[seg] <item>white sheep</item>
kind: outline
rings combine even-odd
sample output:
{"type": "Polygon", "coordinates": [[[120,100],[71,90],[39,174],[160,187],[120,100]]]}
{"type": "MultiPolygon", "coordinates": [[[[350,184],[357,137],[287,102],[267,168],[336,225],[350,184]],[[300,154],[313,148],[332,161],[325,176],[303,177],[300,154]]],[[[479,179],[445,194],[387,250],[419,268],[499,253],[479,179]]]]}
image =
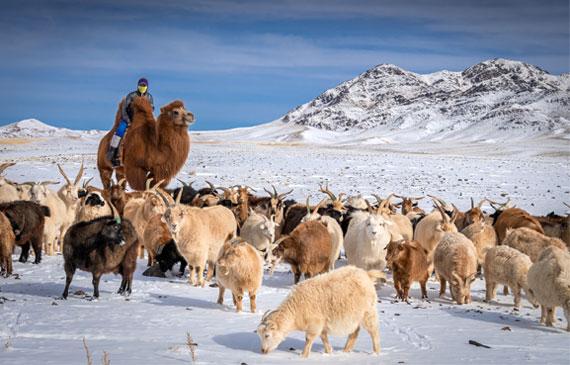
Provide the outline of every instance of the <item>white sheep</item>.
{"type": "Polygon", "coordinates": [[[557,306],[562,306],[567,322],[567,331],[570,331],[570,255],[566,249],[551,246],[543,250],[538,259],[530,268],[528,272],[528,279],[529,293],[541,306],[541,318],[540,322],[545,324],[552,327],[555,321],[554,312],[557,306]]]}
{"type": "Polygon", "coordinates": [[[249,216],[241,228],[240,233],[240,237],[252,245],[258,250],[265,253],[265,260],[270,263],[272,259],[272,245],[275,240],[275,232],[277,225],[274,220],[274,216],[268,217],[262,214],[256,212],[251,208],[249,216]]]}
{"type": "Polygon", "coordinates": [[[242,300],[245,292],[248,292],[250,300],[250,309],[252,313],[256,313],[256,294],[261,286],[263,277],[263,261],[257,250],[247,242],[240,238],[236,238],[224,243],[220,251],[216,266],[216,275],[219,289],[218,304],[223,304],[223,300],[225,289],[229,289],[232,293],[233,300],[238,313],[242,310],[242,300]]]}
{"type": "Polygon", "coordinates": [[[534,300],[528,295],[528,286],[527,277],[528,271],[532,263],[529,257],[519,251],[508,246],[503,245],[490,248],[486,253],[483,266],[486,286],[486,301],[489,302],[495,298],[497,284],[502,284],[510,287],[514,296],[514,308],[520,308],[521,292],[523,288],[531,303],[535,304],[534,300]]]}
{"type": "Polygon", "coordinates": [[[345,251],[349,265],[354,265],[363,269],[368,270],[374,269],[379,270],[383,270],[386,265],[386,248],[391,239],[389,228],[393,223],[375,212],[353,212],[351,220],[344,241],[345,251]]]}
{"type": "Polygon", "coordinates": [[[434,254],[434,266],[436,274],[440,280],[440,297],[444,296],[446,288],[446,282],[449,282],[451,295],[458,304],[471,303],[470,285],[475,279],[477,272],[477,254],[473,243],[461,233],[453,232],[455,233],[446,233],[435,249],[434,254]]]}
{"type": "Polygon", "coordinates": [[[308,357],[315,339],[319,336],[323,342],[326,353],[332,353],[332,348],[328,340],[328,335],[349,335],[343,352],[351,352],[354,346],[361,326],[370,334],[374,353],[380,353],[379,325],[377,310],[377,296],[374,282],[380,279],[385,281],[383,272],[375,270],[369,272],[353,266],[346,266],[304,281],[294,287],[286,299],[280,304],[278,308],[264,315],[257,329],[261,342],[261,353],[266,354],[274,350],[285,338],[291,331],[305,331],[306,341],[301,356],[308,357]]]}

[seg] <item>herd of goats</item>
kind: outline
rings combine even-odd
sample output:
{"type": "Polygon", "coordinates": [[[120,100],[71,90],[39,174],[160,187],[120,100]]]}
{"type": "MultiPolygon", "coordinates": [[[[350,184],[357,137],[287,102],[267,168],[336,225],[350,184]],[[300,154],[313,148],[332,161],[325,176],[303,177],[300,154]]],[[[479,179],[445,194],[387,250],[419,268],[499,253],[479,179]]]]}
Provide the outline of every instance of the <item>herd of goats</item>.
{"type": "Polygon", "coordinates": [[[301,355],[308,356],[314,339],[321,337],[327,353],[332,351],[327,334],[349,335],[344,351],[352,351],[361,326],[371,335],[374,352],[380,352],[375,283],[386,281],[384,270],[391,270],[398,299],[408,301],[411,284],[419,281],[422,299],[427,298],[426,283],[433,273],[440,282],[440,296],[444,296],[448,282],[452,299],[458,304],[471,303],[470,286],[479,273],[485,278],[487,302],[494,299],[497,285],[504,285],[505,294],[513,293],[515,310],[520,307],[521,289],[534,307],[541,306],[541,322],[553,327],[555,307],[562,306],[570,330],[570,216],[550,215],[539,217],[511,205],[484,199],[464,212],[440,198],[431,196],[434,208],[430,213],[422,210],[417,203],[422,197],[407,197],[391,194],[386,199],[374,194],[374,203],[359,196],[336,195],[326,186],[319,186],[324,199],[315,205],[286,198],[292,191],[281,193],[273,186],[261,196],[249,186],[217,187],[207,181],[208,186],[198,189],[187,183],[173,190],[161,188],[162,181],[147,180],[145,191],[127,192],[126,180],[114,181],[108,190],[92,187],[89,180],[82,183],[83,163],[73,181],[58,164],[64,183],[56,192],[48,187],[54,181],[17,183],[4,178],[3,171],[15,163],[1,163],[0,168],[0,262],[4,276],[12,275],[12,255],[16,246],[21,247],[20,262],[26,262],[32,247],[36,264],[40,264],[42,253],[53,255],[58,251],[63,253],[66,282],[62,298],[66,298],[76,269],[93,273],[94,298],[99,296],[99,282],[102,274],[113,272],[122,276],[119,293],[130,294],[137,259],[147,252],[148,264],[160,276],[179,263],[180,276],[189,267],[189,283],[202,287],[215,276],[219,292],[218,303],[223,304],[225,288],[230,290],[236,310],[241,312],[244,293],[248,293],[252,312],[256,312],[256,293],[262,285],[264,267],[272,272],[279,262],[290,264],[296,286],[280,306],[264,315],[258,328],[262,353],[273,351],[289,332],[297,330],[306,332],[306,344],[301,355]],[[335,263],[344,252],[349,265],[335,270],[335,263]],[[488,203],[495,211],[488,216],[481,208],[488,203]]]}

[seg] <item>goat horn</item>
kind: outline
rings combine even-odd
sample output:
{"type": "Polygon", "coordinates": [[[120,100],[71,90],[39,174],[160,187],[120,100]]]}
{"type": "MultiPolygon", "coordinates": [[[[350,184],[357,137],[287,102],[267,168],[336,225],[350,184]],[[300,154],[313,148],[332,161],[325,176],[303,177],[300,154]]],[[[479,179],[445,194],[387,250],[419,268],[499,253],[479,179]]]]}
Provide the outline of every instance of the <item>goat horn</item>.
{"type": "Polygon", "coordinates": [[[146,191],[150,190],[150,186],[151,182],[155,179],[151,177],[149,179],[148,177],[145,183],[145,191],[146,191]]]}
{"type": "Polygon", "coordinates": [[[449,218],[447,214],[439,203],[437,199],[436,198],[432,198],[434,204],[439,211],[442,216],[442,218],[446,223],[449,222],[449,218]]]}
{"type": "Polygon", "coordinates": [[[293,189],[290,190],[290,191],[280,194],[279,193],[276,197],[281,200],[282,199],[286,196],[292,193],[293,191],[293,189]]]}
{"type": "Polygon", "coordinates": [[[215,190],[215,188],[214,184],[213,184],[210,182],[206,180],[205,182],[209,185],[210,189],[215,190]]]}
{"type": "Polygon", "coordinates": [[[57,164],[58,169],[60,173],[64,178],[65,179],[67,184],[69,185],[73,185],[72,184],[69,178],[64,171],[60,164],[57,164]]]}
{"type": "Polygon", "coordinates": [[[79,171],[78,172],[75,179],[73,184],[76,185],[78,184],[81,179],[84,172],[84,161],[82,160],[79,171]]]}
{"type": "Polygon", "coordinates": [[[310,209],[310,196],[311,195],[307,196],[306,202],[306,206],[307,214],[309,215],[311,214],[310,209]]]}
{"type": "Polygon", "coordinates": [[[15,162],[7,162],[9,163],[4,163],[0,164],[0,174],[3,173],[4,170],[11,166],[15,165],[15,162]]]}
{"type": "Polygon", "coordinates": [[[372,195],[377,201],[377,203],[379,206],[380,207],[383,201],[383,200],[380,196],[376,194],[372,194],[372,195]]]}
{"type": "Polygon", "coordinates": [[[277,197],[278,195],[278,194],[277,190],[273,184],[271,185],[274,192],[275,193],[271,196],[273,197],[277,197]]]}
{"type": "Polygon", "coordinates": [[[392,198],[394,194],[392,193],[390,193],[387,198],[383,201],[380,207],[381,208],[385,208],[387,204],[389,206],[391,198],[392,198]]]}
{"type": "Polygon", "coordinates": [[[570,208],[570,205],[567,203],[563,202],[563,203],[566,207],[570,208]]]}
{"type": "Polygon", "coordinates": [[[397,194],[393,194],[395,198],[401,199],[405,199],[405,197],[397,194]]]}
{"type": "Polygon", "coordinates": [[[326,199],[324,199],[320,201],[314,209],[312,215],[318,214],[317,213],[318,211],[326,201],[326,199]]]}
{"type": "Polygon", "coordinates": [[[176,197],[175,201],[175,205],[179,205],[180,203],[183,189],[180,189],[176,197]]]}
{"type": "Polygon", "coordinates": [[[88,184],[92,181],[94,177],[92,177],[84,181],[82,186],[85,190],[87,188],[88,184]]]}
{"type": "Polygon", "coordinates": [[[471,205],[471,209],[475,208],[474,207],[474,202],[472,196],[470,199],[471,205]]]}
{"type": "Polygon", "coordinates": [[[247,185],[244,185],[246,188],[254,192],[257,192],[257,190],[256,190],[251,187],[247,185]]]}
{"type": "Polygon", "coordinates": [[[118,185],[122,185],[126,180],[126,178],[122,178],[118,181],[118,185]]]}
{"type": "MultiPolygon", "coordinates": [[[[150,190],[152,191],[156,191],[157,188],[163,183],[164,183],[165,179],[161,179],[160,181],[153,186],[150,190]]],[[[182,192],[182,189],[181,190],[182,192]]]]}
{"type": "Polygon", "coordinates": [[[477,205],[479,209],[481,208],[483,204],[487,201],[486,199],[482,199],[478,204],[479,205],[477,205]]]}
{"type": "Polygon", "coordinates": [[[421,200],[425,198],[425,196],[420,196],[422,197],[411,197],[408,199],[412,200],[416,200],[415,201],[421,200]]]}
{"type": "Polygon", "coordinates": [[[59,182],[57,181],[46,180],[48,181],[43,181],[39,184],[42,185],[55,185],[59,184],[59,182]]]}
{"type": "Polygon", "coordinates": [[[182,183],[183,187],[187,187],[188,185],[188,184],[180,179],[176,179],[181,183],[182,183]]]}
{"type": "Polygon", "coordinates": [[[343,200],[341,199],[348,194],[345,194],[347,193],[341,192],[338,196],[337,202],[338,200],[339,202],[343,200]]]}
{"type": "Polygon", "coordinates": [[[320,191],[323,193],[327,194],[330,198],[331,200],[336,201],[337,199],[335,195],[329,190],[328,183],[327,183],[324,189],[321,184],[320,187],[320,191]]]}
{"type": "Polygon", "coordinates": [[[110,200],[108,202],[111,208],[112,212],[114,218],[117,223],[117,224],[121,224],[121,218],[116,208],[110,200]]]}
{"type": "MultiPolygon", "coordinates": [[[[162,198],[166,206],[166,207],[170,207],[173,205],[170,202],[170,200],[166,198],[166,197],[161,191],[157,191],[158,195],[162,198]]],[[[179,190],[182,191],[182,189],[179,190]]]]}

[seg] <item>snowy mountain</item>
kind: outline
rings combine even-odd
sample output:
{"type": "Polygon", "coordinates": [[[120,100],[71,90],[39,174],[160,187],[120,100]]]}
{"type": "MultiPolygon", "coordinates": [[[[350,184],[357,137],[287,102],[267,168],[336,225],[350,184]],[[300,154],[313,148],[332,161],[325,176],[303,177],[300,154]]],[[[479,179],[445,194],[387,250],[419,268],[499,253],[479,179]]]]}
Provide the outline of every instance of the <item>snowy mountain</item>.
{"type": "Polygon", "coordinates": [[[57,137],[73,137],[77,138],[88,135],[96,135],[101,133],[100,131],[94,130],[85,131],[73,130],[51,126],[35,119],[28,119],[13,123],[0,127],[0,138],[34,138],[57,137]]]}
{"type": "Polygon", "coordinates": [[[502,59],[494,59],[479,63],[461,72],[442,71],[425,75],[416,74],[390,64],[378,65],[355,78],[326,91],[315,99],[292,110],[277,121],[293,126],[312,127],[323,130],[359,134],[363,141],[381,138],[389,141],[410,140],[468,139],[474,141],[500,137],[529,137],[559,135],[566,138],[570,133],[570,75],[554,76],[535,66],[521,62],[502,59]]]}

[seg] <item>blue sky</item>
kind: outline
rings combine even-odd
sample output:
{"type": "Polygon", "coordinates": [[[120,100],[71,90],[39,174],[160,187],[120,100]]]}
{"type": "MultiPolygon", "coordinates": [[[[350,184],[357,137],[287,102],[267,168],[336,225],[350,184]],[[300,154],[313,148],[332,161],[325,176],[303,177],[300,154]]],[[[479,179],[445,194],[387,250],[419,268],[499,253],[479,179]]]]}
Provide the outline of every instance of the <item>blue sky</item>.
{"type": "Polygon", "coordinates": [[[107,129],[111,126],[120,98],[136,87],[136,79],[146,76],[157,107],[179,98],[196,114],[197,122],[193,129],[218,129],[252,125],[273,120],[300,104],[378,64],[391,63],[412,71],[424,73],[445,69],[458,71],[486,59],[500,57],[515,59],[535,64],[554,74],[570,71],[569,0],[559,1],[534,0],[496,1],[435,0],[431,1],[297,1],[167,0],[163,1],[127,0],[3,0],[0,8],[0,125],[34,117],[50,124],[77,129],[107,129]]]}

